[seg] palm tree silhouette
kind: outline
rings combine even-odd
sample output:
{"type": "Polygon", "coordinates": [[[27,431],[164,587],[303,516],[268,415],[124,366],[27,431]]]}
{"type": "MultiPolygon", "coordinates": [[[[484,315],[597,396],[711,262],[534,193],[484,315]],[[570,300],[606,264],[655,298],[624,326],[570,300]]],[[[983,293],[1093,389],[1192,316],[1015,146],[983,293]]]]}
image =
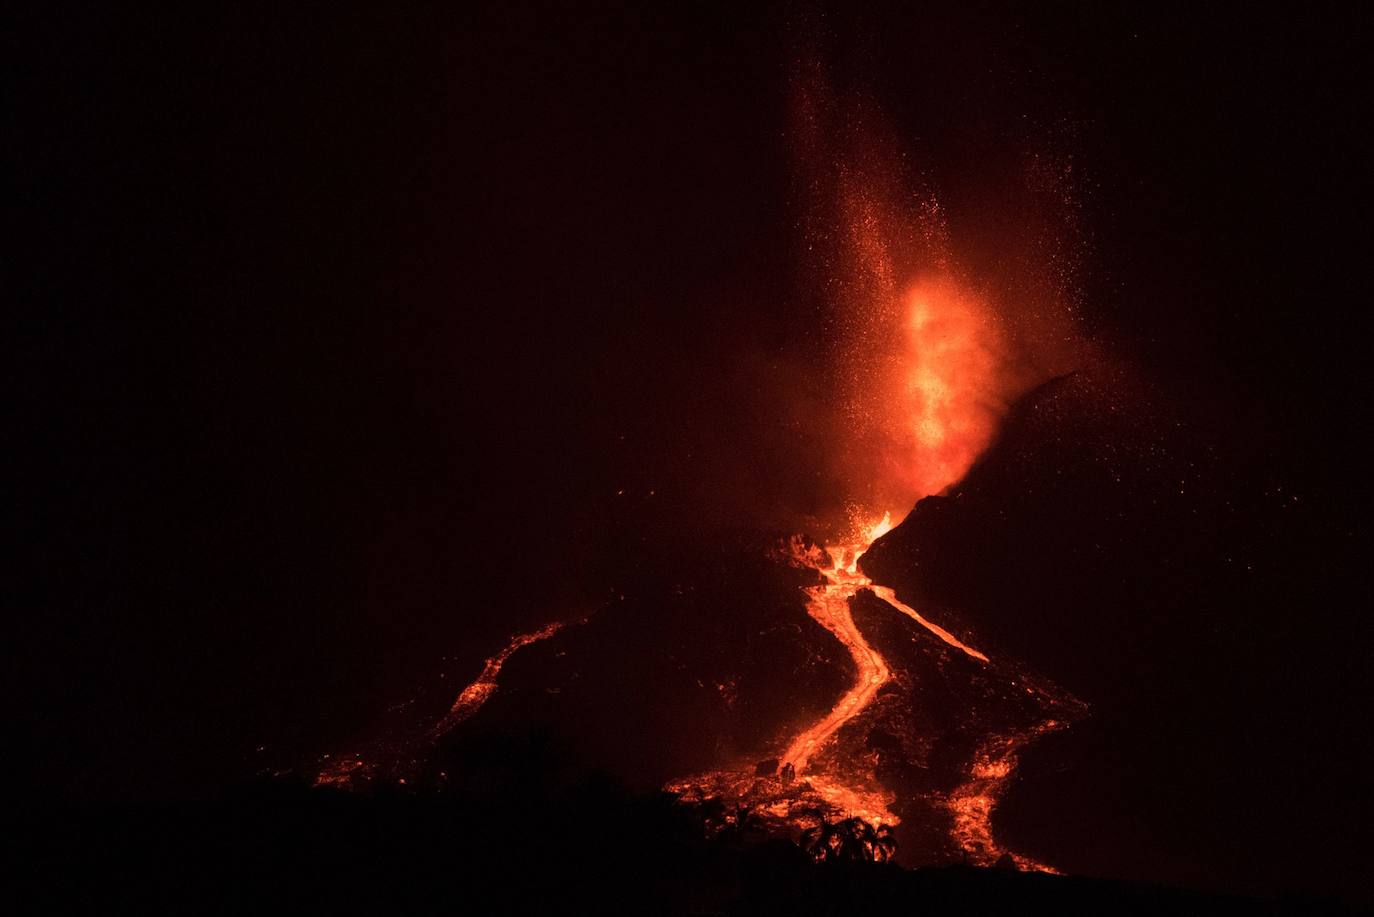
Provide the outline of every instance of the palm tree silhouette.
{"type": "Polygon", "coordinates": [[[802,847],[818,862],[888,862],[895,852],[896,842],[890,825],[875,826],[856,816],[833,822],[823,822],[803,833],[801,840],[802,847]]]}

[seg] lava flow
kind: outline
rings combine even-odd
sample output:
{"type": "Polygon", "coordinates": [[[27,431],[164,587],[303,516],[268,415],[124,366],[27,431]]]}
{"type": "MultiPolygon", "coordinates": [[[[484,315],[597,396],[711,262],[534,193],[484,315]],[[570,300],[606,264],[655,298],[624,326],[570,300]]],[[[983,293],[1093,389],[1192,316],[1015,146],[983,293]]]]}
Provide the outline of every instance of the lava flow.
{"type": "MultiPolygon", "coordinates": [[[[790,564],[818,570],[824,583],[806,589],[806,612],[846,648],[856,668],[854,683],[824,715],[793,736],[778,759],[757,766],[697,775],[667,787],[688,802],[731,801],[736,814],[725,817],[737,821],[745,813],[781,833],[803,832],[819,824],[857,818],[876,826],[897,826],[903,819],[894,808],[920,812],[946,840],[914,853],[913,860],[924,862],[961,861],[981,865],[1009,862],[1022,870],[1053,871],[1049,866],[1002,849],[993,838],[991,816],[1014,770],[1018,751],[1037,736],[1056,729],[1082,709],[1074,699],[1009,667],[996,670],[987,656],[898,599],[891,588],[875,584],[858,569],[858,561],[869,546],[891,528],[890,515],[829,553],[799,538],[792,539],[783,554],[790,564]],[[967,702],[1000,704],[987,723],[971,708],[964,711],[923,711],[926,718],[954,717],[956,733],[982,733],[976,752],[961,771],[951,773],[944,789],[931,788],[919,799],[900,800],[877,778],[869,738],[876,732],[891,732],[886,722],[909,722],[920,695],[902,697],[902,689],[929,677],[946,680],[945,705],[950,685],[970,694],[967,702]],[[853,600],[865,593],[918,625],[928,636],[920,655],[895,668],[855,621],[853,600]],[[911,665],[935,665],[935,671],[913,678],[911,665]]],[[[912,735],[906,730],[913,747],[945,740],[941,735],[912,735]]],[[[929,838],[932,825],[922,825],[929,838]]]]}
{"type": "MultiPolygon", "coordinates": [[[[812,72],[797,82],[799,162],[809,197],[808,252],[835,310],[825,406],[807,417],[829,437],[819,458],[831,483],[821,515],[850,507],[849,531],[829,551],[797,535],[770,559],[790,567],[782,583],[805,581],[805,611],[819,631],[787,600],[769,622],[730,647],[708,647],[709,662],[693,673],[670,626],[662,625],[671,645],[634,644],[635,655],[658,651],[674,666],[674,678],[664,679],[667,696],[682,683],[730,685],[717,721],[731,727],[718,747],[736,749],[726,761],[696,753],[690,765],[668,760],[654,778],[678,768],[717,767],[667,783],[666,789],[688,804],[698,804],[709,828],[750,826],[795,839],[860,820],[901,845],[907,863],[1011,863],[1022,869],[1047,868],[997,845],[990,821],[1025,744],[1083,713],[1077,700],[1024,674],[998,650],[998,662],[897,597],[893,587],[872,582],[857,566],[863,554],[894,526],[890,515],[869,514],[867,508],[898,505],[943,492],[964,477],[990,442],[1010,401],[1039,381],[1066,370],[1075,348],[1057,288],[1022,271],[995,283],[979,282],[954,254],[942,207],[928,188],[908,187],[911,177],[872,110],[855,111],[812,72]],[[736,710],[734,692],[741,681],[755,686],[779,674],[834,686],[834,702],[790,687],[749,710],[770,710],[761,720],[736,710]],[[853,663],[853,681],[840,691],[845,665],[828,638],[837,640],[853,663]],[[741,679],[731,653],[750,653],[751,679],[741,679]],[[761,724],[768,732],[752,742],[742,737],[761,724]],[[786,647],[775,657],[757,646],[786,647]],[[787,643],[767,643],[785,630],[787,643]]],[[[560,631],[556,624],[519,636],[495,656],[424,736],[429,745],[468,719],[494,695],[503,663],[519,649],[560,631]]],[[[737,614],[719,601],[755,602],[751,586],[732,583],[694,613],[737,614]]],[[[367,768],[352,758],[320,777],[344,782],[367,768]]],[[[865,856],[892,856],[892,844],[868,844],[865,856]]],[[[650,599],[638,608],[647,617],[664,611],[650,599]]],[[[678,695],[663,714],[686,708],[678,695]]],[[[601,697],[581,700],[604,708],[601,697]]]]}
{"type": "MultiPolygon", "coordinates": [[[[864,532],[861,540],[842,546],[830,569],[819,570],[827,583],[808,589],[807,612],[846,646],[859,672],[854,685],[822,719],[796,736],[780,760],[789,775],[800,778],[805,774],[812,759],[843,728],[864,711],[892,676],[885,658],[868,642],[854,621],[849,601],[862,589],[868,589],[892,607],[911,618],[942,641],[986,665],[988,657],[968,646],[897,599],[892,589],[875,585],[858,570],[858,560],[873,542],[892,528],[890,513],[885,513],[881,521],[864,532]]],[[[837,774],[819,774],[811,781],[818,794],[846,817],[874,818],[877,823],[896,824],[900,819],[884,807],[879,811],[872,805],[873,791],[852,786],[837,774]]],[[[801,555],[809,563],[815,555],[801,555]]]]}
{"type": "Polygon", "coordinates": [[[889,587],[874,585],[865,578],[865,582],[877,596],[891,606],[914,620],[945,643],[984,663],[991,661],[983,653],[965,644],[947,631],[924,618],[913,608],[897,599],[894,590],[889,587]]]}
{"type": "Polygon", "coordinates": [[[474,714],[497,689],[497,679],[504,664],[513,653],[530,644],[550,638],[564,628],[570,622],[553,622],[537,630],[515,636],[503,650],[486,660],[483,670],[478,677],[461,692],[448,713],[434,726],[433,735],[437,737],[447,732],[474,714]]]}
{"type": "Polygon", "coordinates": [[[952,836],[971,861],[984,864],[997,863],[1008,857],[1020,870],[1058,873],[1053,867],[1018,854],[1003,850],[996,842],[991,831],[991,815],[1017,762],[1017,754],[1021,748],[1040,735],[1063,728],[1065,724],[1050,718],[1028,730],[1007,736],[995,736],[978,749],[967,780],[949,795],[948,806],[954,818],[952,836]]]}
{"type": "MultiPolygon", "coordinates": [[[[425,738],[431,744],[474,715],[498,689],[498,678],[503,666],[514,653],[529,645],[552,637],[570,625],[585,623],[586,617],[570,621],[554,621],[534,631],[515,635],[502,650],[485,660],[484,666],[477,678],[463,689],[446,713],[428,730],[425,738]]],[[[327,754],[314,781],[316,786],[328,786],[345,789],[363,785],[382,775],[396,777],[399,783],[406,783],[405,777],[399,776],[408,769],[395,759],[414,754],[410,743],[402,742],[395,748],[380,746],[366,755],[345,755],[336,759],[327,754]]]]}
{"type": "Polygon", "coordinates": [[[887,662],[878,650],[869,643],[853,619],[849,600],[871,583],[857,568],[857,560],[874,540],[892,528],[889,513],[882,520],[839,549],[836,557],[795,537],[782,554],[790,563],[819,571],[825,583],[806,589],[808,614],[846,647],[858,671],[854,684],[823,717],[794,737],[776,763],[775,772],[760,779],[757,771],[722,771],[698,775],[671,784],[666,788],[692,803],[712,799],[732,799],[764,820],[775,822],[780,829],[807,829],[822,822],[856,817],[875,825],[896,825],[901,819],[891,811],[892,795],[871,779],[829,762],[819,766],[812,762],[830,750],[838,734],[864,712],[892,677],[887,662]]]}
{"type": "Polygon", "coordinates": [[[891,677],[884,658],[866,641],[854,622],[849,606],[849,598],[869,582],[856,568],[857,558],[873,540],[890,527],[890,516],[885,516],[884,521],[875,528],[867,542],[845,548],[841,558],[830,570],[821,570],[827,584],[808,589],[807,613],[846,646],[859,672],[854,685],[824,718],[797,736],[781,759],[783,767],[790,767],[795,775],[803,774],[811,758],[836,732],[867,706],[891,677]]]}
{"type": "Polygon", "coordinates": [[[945,643],[984,663],[990,661],[984,654],[966,645],[942,628],[930,622],[909,606],[899,601],[891,588],[874,585],[870,579],[858,571],[857,561],[873,542],[892,528],[890,513],[885,513],[881,521],[867,530],[863,540],[840,547],[838,558],[829,569],[820,569],[826,585],[808,589],[808,613],[846,646],[859,672],[854,685],[824,718],[796,737],[781,760],[784,767],[790,766],[796,775],[801,775],[816,752],[842,727],[864,710],[891,677],[886,661],[866,640],[854,622],[848,601],[861,589],[869,589],[891,606],[914,620],[945,643]]]}

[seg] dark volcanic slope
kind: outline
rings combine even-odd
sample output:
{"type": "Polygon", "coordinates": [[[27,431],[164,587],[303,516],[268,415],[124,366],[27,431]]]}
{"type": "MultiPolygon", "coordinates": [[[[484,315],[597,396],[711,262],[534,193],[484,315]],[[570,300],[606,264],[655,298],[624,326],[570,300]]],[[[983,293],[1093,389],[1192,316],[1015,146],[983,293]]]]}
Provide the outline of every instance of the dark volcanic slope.
{"type": "Polygon", "coordinates": [[[965,862],[971,857],[955,836],[955,816],[947,802],[969,778],[981,749],[1001,739],[1033,732],[1048,720],[1072,721],[1082,717],[1081,705],[1053,687],[1028,676],[1014,660],[1003,658],[986,665],[945,643],[866,589],[850,602],[857,624],[886,660],[894,676],[868,712],[854,726],[873,759],[876,778],[896,796],[891,808],[902,820],[897,830],[899,862],[922,865],[965,862]]]}
{"type": "MultiPolygon", "coordinates": [[[[691,772],[753,762],[774,754],[795,729],[823,714],[854,678],[853,664],[843,647],[807,614],[802,586],[816,583],[815,571],[796,569],[776,554],[779,542],[760,536],[729,536],[713,543],[681,538],[637,545],[609,602],[585,623],[515,653],[501,673],[499,689],[478,713],[442,740],[436,761],[450,785],[463,780],[500,780],[507,769],[510,743],[532,743],[559,760],[542,762],[548,767],[569,769],[569,776],[599,771],[647,791],[691,772]]],[[[532,766],[529,781],[559,779],[532,766]]]]}
{"type": "Polygon", "coordinates": [[[1164,421],[1140,414],[1140,405],[1110,401],[1116,380],[1082,372],[1044,385],[1015,406],[996,445],[948,495],[922,499],[903,523],[874,544],[860,565],[875,581],[892,585],[923,607],[945,607],[968,616],[981,640],[1006,647],[1073,691],[1100,699],[1133,689],[1139,673],[1121,669],[1120,661],[1138,656],[1137,647],[1175,643],[1173,653],[1213,654],[1228,639],[1213,626],[1222,622],[1214,616],[1183,642],[1175,630],[1193,617],[1182,606],[1206,605],[1244,588],[1249,538],[1236,538],[1245,523],[1218,486],[1221,471],[1206,444],[1172,441],[1164,421]],[[1224,542],[1229,557],[1212,557],[1224,542]]]}
{"type": "Polygon", "coordinates": [[[989,654],[1010,653],[1092,705],[1091,719],[1035,745],[1023,756],[1021,785],[998,810],[998,831],[1011,847],[1073,871],[1267,887],[1294,882],[1315,886],[1352,869],[1365,833],[1356,805],[1333,801],[1361,784],[1354,762],[1365,742],[1357,652],[1342,648],[1343,639],[1358,641],[1362,630],[1337,587],[1352,560],[1345,534],[1323,526],[1322,494],[1207,429],[1179,421],[1120,377],[1099,369],[1054,381],[1029,394],[1010,414],[998,443],[948,495],[926,499],[861,560],[864,571],[918,607],[945,607],[962,615],[989,654]]]}

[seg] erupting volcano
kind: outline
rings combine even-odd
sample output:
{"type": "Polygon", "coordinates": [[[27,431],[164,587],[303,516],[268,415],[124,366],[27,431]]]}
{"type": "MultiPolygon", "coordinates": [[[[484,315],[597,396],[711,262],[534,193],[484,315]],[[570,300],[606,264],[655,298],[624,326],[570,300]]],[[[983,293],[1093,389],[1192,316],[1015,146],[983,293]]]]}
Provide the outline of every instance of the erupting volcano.
{"type": "MultiPolygon", "coordinates": [[[[984,652],[956,609],[919,609],[863,570],[865,552],[894,528],[892,513],[871,508],[913,504],[958,482],[988,445],[1010,401],[1062,365],[1075,346],[1055,289],[1027,278],[1017,290],[974,282],[955,254],[940,205],[930,194],[911,194],[908,177],[875,112],[847,106],[813,73],[799,77],[794,100],[799,171],[806,179],[810,254],[828,278],[827,399],[814,416],[826,454],[810,457],[834,483],[829,505],[844,507],[842,522],[816,516],[815,525],[835,540],[825,547],[802,533],[779,539],[763,558],[730,558],[730,563],[771,565],[764,579],[801,579],[801,595],[777,594],[787,611],[746,631],[748,641],[793,632],[784,648],[793,668],[747,647],[709,646],[702,657],[683,660],[668,646],[646,646],[643,624],[608,611],[576,650],[567,643],[564,622],[555,622],[513,637],[430,726],[411,729],[416,738],[328,763],[318,782],[345,786],[381,775],[413,780],[424,769],[425,747],[456,743],[479,714],[494,723],[513,717],[574,717],[579,705],[604,704],[586,693],[592,642],[601,639],[674,664],[703,692],[714,686],[719,697],[691,701],[713,707],[709,721],[681,725],[716,735],[710,769],[670,778],[665,789],[701,812],[709,832],[746,827],[808,843],[817,859],[832,856],[844,845],[833,825],[862,825],[885,834],[860,841],[866,858],[889,858],[896,844],[905,863],[1002,863],[1043,871],[1050,867],[1004,849],[994,838],[992,814],[1026,743],[1083,715],[1083,704],[1007,659],[984,652]],[[531,663],[509,699],[500,687],[504,668],[519,652],[549,646],[540,674],[531,663]],[[845,684],[835,697],[823,686],[845,684]],[[798,610],[816,626],[803,628],[798,610]],[[800,712],[824,705],[816,717],[800,712]],[[744,695],[746,680],[758,697],[744,695]]],[[[648,580],[646,589],[681,596],[699,590],[666,571],[648,580]]],[[[759,589],[744,575],[723,600],[737,604],[759,589]]],[[[613,680],[623,660],[605,659],[599,676],[613,680]]],[[[698,613],[718,617],[738,612],[708,605],[698,613]]],[[[663,702],[690,710],[673,694],[663,702]]],[[[679,640],[666,623],[662,639],[679,640]]],[[[647,614],[663,614],[643,598],[647,614]]]]}
{"type": "Polygon", "coordinates": [[[6,581],[15,679],[9,862],[34,888],[15,913],[238,913],[751,915],[1320,913],[1320,898],[1370,905],[1370,672],[1369,358],[1365,341],[1368,129],[1356,88],[1368,81],[1369,5],[1085,3],[563,3],[465,2],[147,8],[147,4],[26,4],[17,21],[9,267],[13,568],[6,581]]]}
{"type": "Polygon", "coordinates": [[[912,862],[1013,863],[1020,868],[1046,870],[1047,866],[1002,849],[994,840],[990,817],[1024,744],[1084,713],[1081,702],[1007,661],[998,662],[899,598],[893,587],[873,581],[860,567],[864,553],[893,527],[891,512],[875,513],[865,506],[912,502],[956,484],[990,442],[1008,402],[1070,359],[1075,346],[1060,290],[1027,277],[1016,291],[979,286],[961,276],[941,206],[932,193],[913,187],[882,117],[868,105],[839,97],[816,68],[802,67],[795,80],[794,110],[798,164],[809,204],[809,245],[833,298],[834,389],[840,412],[835,448],[837,479],[846,496],[848,522],[830,551],[793,537],[785,553],[791,562],[816,571],[822,582],[806,588],[808,614],[845,647],[854,667],[853,683],[824,716],[798,731],[777,755],[752,770],[719,771],[669,784],[689,799],[729,798],[738,813],[806,830],[824,822],[857,818],[878,825],[904,825],[904,858],[912,862]],[[870,630],[890,635],[901,616],[920,628],[887,651],[874,644],[870,630]],[[920,784],[913,799],[891,784],[920,784]],[[923,705],[946,705],[944,722],[923,705]],[[924,720],[934,729],[926,735],[914,724],[924,720]]]}
{"type": "MultiPolygon", "coordinates": [[[[776,732],[743,742],[727,765],[667,781],[666,790],[700,811],[709,831],[752,829],[805,842],[818,859],[832,856],[846,844],[834,825],[867,826],[863,849],[867,858],[887,859],[897,846],[905,863],[1011,864],[1023,869],[1053,871],[1051,867],[1003,848],[994,837],[992,814],[1026,743],[1083,715],[1084,705],[1008,660],[996,659],[976,647],[967,627],[906,603],[892,586],[874,581],[862,568],[865,553],[894,528],[891,512],[879,514],[850,507],[838,542],[826,548],[800,533],[779,540],[761,561],[803,576],[801,608],[820,629],[803,640],[802,649],[813,661],[830,657],[818,641],[836,640],[848,658],[849,683],[817,718],[797,722],[784,716],[776,732]]],[[[852,388],[846,411],[859,438],[882,448],[881,462],[864,464],[869,490],[929,494],[962,477],[993,433],[1001,368],[994,356],[1001,346],[985,304],[948,275],[918,281],[849,338],[844,353],[876,364],[858,375],[874,403],[853,410],[860,390],[852,388]],[[880,337],[884,317],[903,316],[880,337]]],[[[518,635],[492,657],[434,725],[422,731],[424,743],[448,743],[501,692],[502,669],[520,650],[557,641],[567,632],[562,621],[518,635]]],[[[324,768],[318,782],[346,786],[384,773],[399,779],[415,778],[420,754],[412,741],[371,756],[346,756],[324,768]]],[[[720,676],[727,720],[735,716],[738,676],[720,676]]],[[[805,665],[833,682],[843,658],[805,665]]],[[[555,696],[567,689],[543,676],[536,681],[555,696]]],[[[767,691],[787,691],[774,670],[767,691]]],[[[869,226],[866,252],[878,238],[869,226]]],[[[718,669],[721,660],[699,663],[718,669]]]]}

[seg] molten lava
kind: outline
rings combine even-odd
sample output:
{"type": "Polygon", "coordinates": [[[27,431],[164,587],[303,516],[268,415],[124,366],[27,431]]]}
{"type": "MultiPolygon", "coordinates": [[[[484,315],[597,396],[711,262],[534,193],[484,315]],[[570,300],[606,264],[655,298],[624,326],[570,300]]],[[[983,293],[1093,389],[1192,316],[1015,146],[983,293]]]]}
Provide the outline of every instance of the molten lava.
{"type": "Polygon", "coordinates": [[[853,571],[857,556],[867,545],[849,547],[855,559],[846,567],[837,564],[832,570],[821,572],[827,581],[826,585],[808,589],[808,613],[845,645],[855,663],[858,674],[854,685],[824,718],[796,737],[782,758],[783,765],[792,767],[796,775],[801,775],[815,752],[844,725],[867,706],[890,677],[885,661],[866,641],[854,622],[849,607],[849,598],[869,582],[867,578],[853,571]]]}
{"type": "Polygon", "coordinates": [[[913,608],[897,599],[894,590],[888,587],[873,585],[872,589],[875,594],[889,605],[911,618],[947,644],[984,663],[991,661],[983,653],[965,644],[947,631],[924,618],[913,608]]]}
{"type": "Polygon", "coordinates": [[[857,570],[857,560],[873,541],[891,528],[890,514],[838,549],[835,556],[794,537],[784,555],[794,565],[820,571],[825,584],[806,589],[808,614],[848,650],[858,672],[854,683],[823,717],[798,733],[787,745],[772,776],[761,779],[748,767],[699,775],[671,784],[666,788],[689,801],[728,799],[776,823],[780,829],[809,829],[828,822],[857,818],[871,825],[895,825],[901,820],[889,809],[893,797],[870,776],[861,775],[842,765],[829,752],[838,734],[864,712],[891,677],[886,661],[854,623],[849,600],[870,581],[857,570]],[[818,766],[813,762],[825,752],[826,762],[818,766]]]}
{"type": "MultiPolygon", "coordinates": [[[[463,689],[446,713],[426,733],[425,742],[433,743],[475,714],[497,691],[500,672],[510,657],[524,647],[552,637],[568,626],[585,623],[586,617],[570,621],[554,621],[534,631],[516,635],[499,652],[485,660],[484,666],[477,678],[463,689]]],[[[367,755],[345,755],[336,759],[326,754],[313,784],[344,789],[362,786],[381,777],[393,778],[405,785],[407,768],[394,759],[413,756],[412,750],[403,742],[400,748],[376,747],[367,755]]]]}
{"type": "Polygon", "coordinates": [[[433,731],[435,736],[442,735],[473,715],[496,692],[498,676],[505,662],[518,650],[532,643],[550,638],[567,626],[569,622],[553,622],[540,629],[513,637],[509,644],[498,653],[486,660],[483,670],[476,680],[463,690],[453,704],[448,714],[436,724],[433,731]]]}
{"type": "Polygon", "coordinates": [[[1065,724],[1050,718],[1024,732],[995,736],[977,750],[966,781],[950,794],[948,805],[954,819],[952,831],[954,839],[972,862],[984,865],[995,864],[1007,857],[1021,870],[1056,873],[1054,868],[1024,856],[1002,849],[995,841],[991,828],[992,813],[1017,762],[1017,752],[1037,736],[1062,728],[1065,724]]]}
{"type": "MultiPolygon", "coordinates": [[[[1030,244],[1012,253],[996,243],[995,282],[973,282],[981,274],[954,257],[942,206],[931,190],[914,184],[904,153],[871,107],[842,100],[813,70],[797,79],[797,145],[808,205],[808,262],[828,300],[827,405],[815,412],[815,426],[830,436],[820,458],[830,466],[829,504],[820,515],[833,517],[848,506],[849,524],[830,552],[798,536],[774,560],[815,571],[820,582],[805,589],[805,612],[843,647],[854,664],[855,678],[823,715],[773,735],[751,750],[769,759],[733,760],[724,768],[671,782],[666,789],[735,825],[748,819],[793,838],[818,838],[819,857],[852,834],[873,857],[891,857],[898,824],[917,842],[912,862],[1014,863],[1025,870],[1048,867],[1000,848],[993,836],[991,816],[1015,768],[1018,751],[1037,736],[1062,727],[1084,709],[1075,699],[985,654],[859,571],[859,557],[893,527],[891,515],[869,512],[873,506],[909,505],[959,482],[989,443],[1010,400],[1031,386],[1070,369],[1077,357],[1063,297],[1030,244]]],[[[514,638],[463,691],[426,737],[431,741],[470,718],[494,694],[503,664],[524,646],[554,636],[563,625],[555,624],[514,638]]],[[[352,755],[320,776],[321,782],[347,783],[372,767],[352,755]]],[[[817,665],[830,665],[825,652],[813,655],[817,665]]]]}
{"type": "MultiPolygon", "coordinates": [[[[845,645],[855,663],[858,674],[854,685],[824,718],[797,736],[781,759],[784,767],[790,765],[799,777],[815,753],[843,726],[864,710],[891,676],[885,660],[865,639],[852,617],[848,601],[861,589],[868,588],[890,605],[910,617],[944,642],[986,664],[987,657],[927,620],[910,607],[898,601],[892,589],[873,585],[871,580],[857,570],[858,560],[873,542],[892,528],[890,512],[884,514],[881,521],[867,528],[857,541],[841,546],[838,558],[830,568],[817,567],[826,581],[825,585],[808,589],[808,613],[845,645]]],[[[815,555],[807,554],[799,558],[805,565],[814,565],[815,555]]]]}
{"type": "MultiPolygon", "coordinates": [[[[913,621],[945,647],[986,672],[982,680],[1000,682],[1009,707],[1028,704],[1031,724],[991,733],[981,744],[951,792],[930,799],[942,815],[953,858],[983,866],[1009,860],[1022,870],[1053,871],[1050,867],[1002,849],[995,841],[991,824],[992,812],[1014,770],[1017,752],[1035,737],[1063,726],[1062,718],[1078,713],[1082,706],[1062,692],[1029,679],[1014,670],[1002,673],[993,669],[989,657],[899,600],[892,588],[876,585],[858,570],[858,560],[873,542],[892,527],[889,513],[835,549],[833,555],[794,537],[785,555],[795,565],[820,571],[824,584],[806,589],[808,614],[845,646],[855,665],[856,679],[827,713],[791,737],[770,776],[748,767],[702,774],[670,784],[668,788],[690,803],[717,799],[789,833],[814,833],[820,825],[861,822],[877,827],[898,825],[902,820],[893,810],[895,796],[875,777],[864,737],[875,725],[866,712],[894,681],[893,668],[854,620],[852,600],[866,590],[891,610],[913,621]]],[[[928,851],[922,859],[941,859],[928,851]]]]}

